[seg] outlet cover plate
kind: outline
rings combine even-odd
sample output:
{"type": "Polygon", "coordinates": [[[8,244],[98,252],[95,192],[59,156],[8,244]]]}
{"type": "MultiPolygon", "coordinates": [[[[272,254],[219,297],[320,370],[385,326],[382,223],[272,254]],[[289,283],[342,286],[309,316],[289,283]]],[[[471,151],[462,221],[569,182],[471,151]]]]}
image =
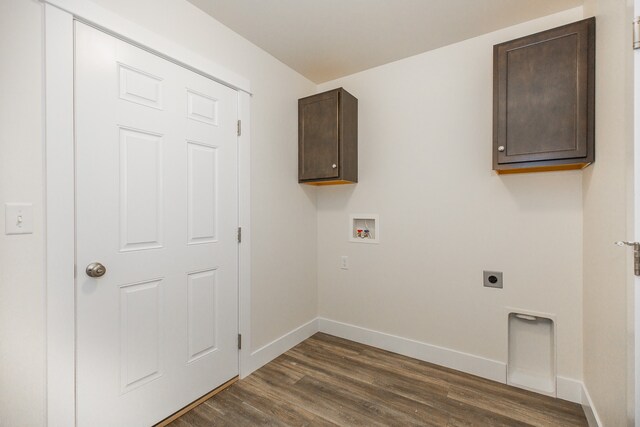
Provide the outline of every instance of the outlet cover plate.
{"type": "Polygon", "coordinates": [[[503,289],[503,272],[493,271],[483,271],[483,286],[485,287],[498,288],[503,289]]]}

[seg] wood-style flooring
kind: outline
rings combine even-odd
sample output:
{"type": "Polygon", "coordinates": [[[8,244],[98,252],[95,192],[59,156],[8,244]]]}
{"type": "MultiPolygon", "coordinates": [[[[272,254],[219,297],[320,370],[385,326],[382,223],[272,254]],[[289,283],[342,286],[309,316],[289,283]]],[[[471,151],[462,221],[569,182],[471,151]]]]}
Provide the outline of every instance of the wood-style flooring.
{"type": "Polygon", "coordinates": [[[533,393],[325,334],[318,333],[242,380],[231,386],[171,423],[172,427],[229,426],[508,426],[586,426],[587,422],[582,409],[579,405],[533,393]]]}

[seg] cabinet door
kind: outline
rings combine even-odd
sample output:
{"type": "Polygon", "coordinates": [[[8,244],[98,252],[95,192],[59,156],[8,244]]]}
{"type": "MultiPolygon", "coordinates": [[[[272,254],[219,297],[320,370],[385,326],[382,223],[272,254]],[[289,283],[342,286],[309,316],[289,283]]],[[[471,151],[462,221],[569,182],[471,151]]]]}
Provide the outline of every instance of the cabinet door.
{"type": "Polygon", "coordinates": [[[334,91],[299,100],[299,176],[300,180],[305,180],[329,178],[337,178],[339,173],[339,130],[338,126],[339,102],[339,91],[334,91]]]}
{"type": "Polygon", "coordinates": [[[494,160],[499,164],[585,158],[588,153],[588,139],[592,138],[589,121],[590,95],[590,69],[593,58],[591,41],[593,20],[586,20],[494,46],[494,93],[495,99],[494,110],[494,160]]]}

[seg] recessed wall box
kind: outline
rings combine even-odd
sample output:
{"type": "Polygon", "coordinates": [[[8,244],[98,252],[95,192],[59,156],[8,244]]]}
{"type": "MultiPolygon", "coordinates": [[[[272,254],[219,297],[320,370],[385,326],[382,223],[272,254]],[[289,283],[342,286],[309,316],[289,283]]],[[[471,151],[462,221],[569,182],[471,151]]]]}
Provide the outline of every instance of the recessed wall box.
{"type": "Polygon", "coordinates": [[[348,228],[349,234],[349,241],[359,243],[379,243],[380,225],[379,216],[376,214],[351,214],[349,220],[349,224],[348,228]]]}
{"type": "Polygon", "coordinates": [[[518,310],[509,312],[508,317],[508,353],[507,384],[556,397],[556,358],[555,323],[552,316],[518,310]]]}

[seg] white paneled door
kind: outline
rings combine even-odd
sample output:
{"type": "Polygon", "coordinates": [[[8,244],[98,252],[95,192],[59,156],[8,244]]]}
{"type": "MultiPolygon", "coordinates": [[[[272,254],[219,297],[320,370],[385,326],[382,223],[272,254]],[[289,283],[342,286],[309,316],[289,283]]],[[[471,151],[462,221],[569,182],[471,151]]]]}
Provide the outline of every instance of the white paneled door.
{"type": "Polygon", "coordinates": [[[81,23],[76,23],[75,79],[77,230],[77,412],[78,426],[149,426],[159,421],[238,374],[237,334],[238,330],[237,161],[237,92],[173,63],[81,23]]]}

